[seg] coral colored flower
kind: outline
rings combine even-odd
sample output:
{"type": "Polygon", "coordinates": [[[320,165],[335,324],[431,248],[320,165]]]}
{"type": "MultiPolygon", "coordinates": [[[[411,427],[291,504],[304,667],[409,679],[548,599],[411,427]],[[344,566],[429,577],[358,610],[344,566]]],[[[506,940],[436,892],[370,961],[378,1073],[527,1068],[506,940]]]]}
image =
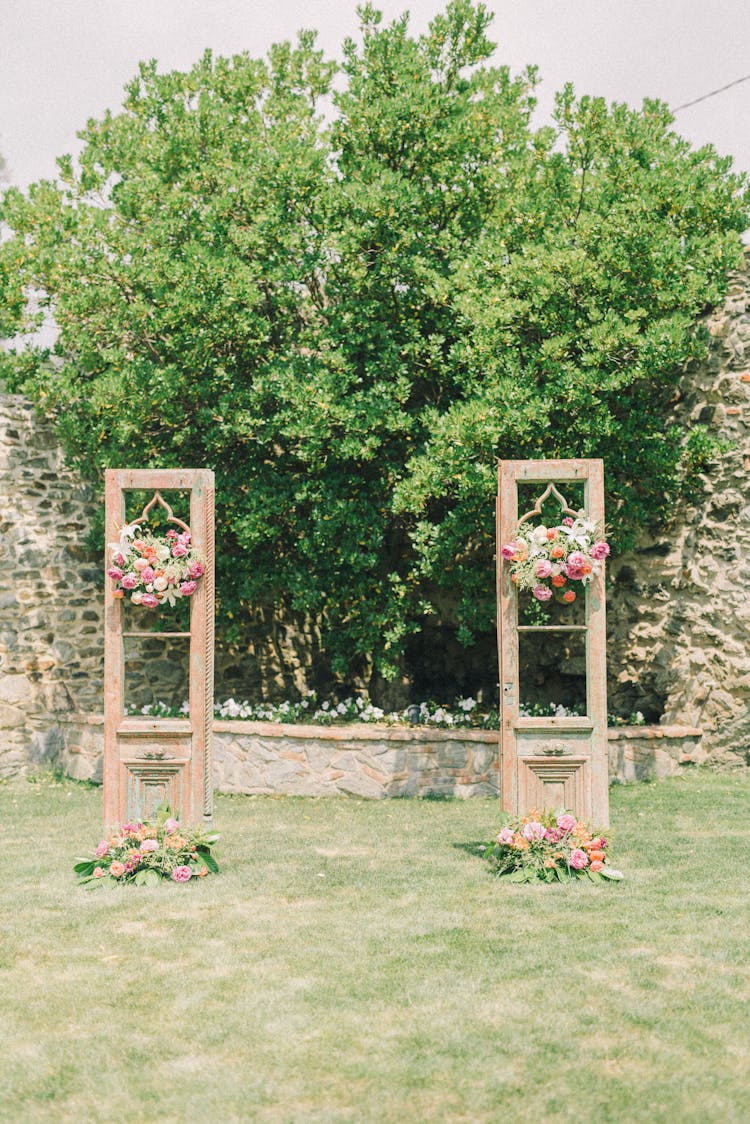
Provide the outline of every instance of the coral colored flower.
{"type": "Polygon", "coordinates": [[[565,551],[563,547],[558,546],[551,549],[550,553],[551,557],[555,559],[560,559],[564,557],[565,551]]]}
{"type": "Polygon", "coordinates": [[[565,832],[570,832],[576,827],[577,821],[574,815],[565,813],[559,816],[558,815],[556,822],[558,827],[565,832]]]}
{"type": "Polygon", "coordinates": [[[103,877],[105,872],[101,867],[98,866],[94,868],[93,875],[94,877],[99,878],[103,877]]]}
{"type": "Polygon", "coordinates": [[[605,541],[597,541],[591,549],[591,557],[596,560],[602,560],[609,556],[610,552],[610,547],[605,541]]]}
{"type": "Polygon", "coordinates": [[[556,527],[552,529],[548,529],[546,536],[548,541],[552,541],[558,537],[559,531],[556,527]]]}
{"type": "Polygon", "coordinates": [[[536,565],[535,574],[538,578],[546,578],[550,576],[552,572],[552,565],[550,561],[543,559],[536,565]]]}
{"type": "Polygon", "coordinates": [[[191,579],[197,579],[205,574],[205,568],[201,562],[194,562],[189,568],[188,572],[191,579]]]}
{"type": "Polygon", "coordinates": [[[576,593],[572,590],[566,590],[562,595],[563,601],[567,603],[573,603],[576,599],[576,593]]]}
{"type": "Polygon", "coordinates": [[[103,857],[108,854],[110,846],[108,840],[102,840],[98,845],[95,851],[95,857],[99,858],[103,857]]]}
{"type": "Polygon", "coordinates": [[[188,866],[177,866],[172,872],[171,878],[175,881],[180,882],[187,882],[192,876],[192,869],[188,866]]]}
{"type": "Polygon", "coordinates": [[[533,595],[539,602],[547,602],[552,596],[552,590],[543,586],[535,586],[532,590],[533,595]]]}
{"type": "Polygon", "coordinates": [[[140,552],[143,552],[145,549],[145,545],[144,541],[140,539],[133,540],[133,547],[140,552]]]}
{"type": "Polygon", "coordinates": [[[567,578],[562,574],[557,574],[552,576],[551,581],[552,585],[557,588],[560,588],[566,584],[567,578]]]}
{"type": "Polygon", "coordinates": [[[579,848],[575,848],[571,851],[569,863],[571,867],[576,870],[581,870],[586,868],[590,862],[584,851],[579,848]]]}
{"type": "Polygon", "coordinates": [[[124,599],[124,593],[122,589],[116,589],[112,591],[112,595],[114,599],[124,599]]]}
{"type": "Polygon", "coordinates": [[[598,872],[603,868],[604,864],[602,861],[597,859],[592,861],[590,865],[590,870],[593,872],[598,872]]]}
{"type": "Polygon", "coordinates": [[[583,570],[579,567],[574,566],[568,563],[565,568],[566,570],[567,577],[573,580],[581,580],[584,576],[583,570]]]}
{"type": "Polygon", "coordinates": [[[110,873],[115,877],[120,877],[126,872],[126,868],[124,864],[118,861],[113,861],[110,866],[110,873]]]}
{"type": "Polygon", "coordinates": [[[197,877],[205,877],[208,873],[207,867],[203,866],[196,871],[197,877]]]}
{"type": "Polygon", "coordinates": [[[190,596],[197,590],[197,583],[194,581],[188,581],[182,583],[179,588],[180,594],[185,597],[190,596]]]}

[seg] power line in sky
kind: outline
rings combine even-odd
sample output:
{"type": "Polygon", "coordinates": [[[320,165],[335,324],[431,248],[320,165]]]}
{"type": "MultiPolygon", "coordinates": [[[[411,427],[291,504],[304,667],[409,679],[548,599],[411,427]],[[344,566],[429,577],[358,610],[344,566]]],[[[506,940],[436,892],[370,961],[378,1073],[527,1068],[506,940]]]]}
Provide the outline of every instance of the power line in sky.
{"type": "Polygon", "coordinates": [[[722,93],[731,88],[750,80],[750,74],[749,74],[688,102],[672,108],[672,113],[676,113],[684,109],[688,108],[722,93]]]}

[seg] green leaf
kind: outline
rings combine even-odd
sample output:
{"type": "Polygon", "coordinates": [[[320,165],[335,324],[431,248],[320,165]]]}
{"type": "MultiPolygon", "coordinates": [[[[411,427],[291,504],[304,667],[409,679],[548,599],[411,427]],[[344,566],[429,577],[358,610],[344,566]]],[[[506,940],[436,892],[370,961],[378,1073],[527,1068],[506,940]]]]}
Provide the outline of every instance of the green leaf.
{"type": "Polygon", "coordinates": [[[624,875],[621,871],[611,868],[605,864],[599,873],[603,878],[615,881],[619,881],[624,879],[624,875]]]}
{"type": "Polygon", "coordinates": [[[91,875],[96,867],[99,863],[95,860],[81,860],[75,864],[73,869],[76,874],[83,875],[91,875]]]}
{"type": "Polygon", "coordinates": [[[216,861],[208,849],[200,846],[198,848],[198,852],[201,861],[211,873],[216,873],[219,871],[219,867],[216,861]]]}

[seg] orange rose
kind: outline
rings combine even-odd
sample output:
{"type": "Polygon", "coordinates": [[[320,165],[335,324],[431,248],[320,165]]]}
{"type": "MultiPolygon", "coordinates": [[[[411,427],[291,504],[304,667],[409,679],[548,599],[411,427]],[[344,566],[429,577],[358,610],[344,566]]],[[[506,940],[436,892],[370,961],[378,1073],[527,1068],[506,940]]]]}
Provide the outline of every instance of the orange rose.
{"type": "Polygon", "coordinates": [[[557,537],[559,533],[557,529],[548,529],[546,535],[548,541],[552,541],[557,537]]]}
{"type": "Polygon", "coordinates": [[[124,595],[124,591],[121,589],[117,589],[112,591],[112,597],[115,599],[123,599],[124,595]]]}
{"type": "Polygon", "coordinates": [[[597,849],[589,850],[589,856],[592,861],[596,861],[600,862],[604,859],[605,855],[604,851],[597,849]]]}
{"type": "Polygon", "coordinates": [[[568,590],[563,593],[563,600],[567,603],[573,603],[576,599],[576,592],[572,590],[568,590]]]}
{"type": "Polygon", "coordinates": [[[113,861],[110,866],[110,872],[114,877],[118,877],[122,876],[125,872],[125,865],[117,861],[113,861]]]}
{"type": "Polygon", "coordinates": [[[589,869],[593,872],[599,872],[603,867],[603,863],[600,859],[596,859],[591,862],[589,869]]]}
{"type": "Polygon", "coordinates": [[[551,557],[557,559],[564,557],[565,552],[563,548],[558,546],[551,549],[550,554],[551,557]]]}
{"type": "Polygon", "coordinates": [[[557,588],[560,588],[566,584],[567,578],[562,574],[552,575],[551,581],[552,585],[557,588]]]}

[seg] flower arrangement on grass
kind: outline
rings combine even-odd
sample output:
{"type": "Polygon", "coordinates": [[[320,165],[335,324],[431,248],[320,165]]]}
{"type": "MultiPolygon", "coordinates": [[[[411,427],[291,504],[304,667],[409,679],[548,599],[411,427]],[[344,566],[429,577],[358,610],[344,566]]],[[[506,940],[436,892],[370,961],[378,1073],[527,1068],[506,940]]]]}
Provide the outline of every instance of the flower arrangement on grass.
{"type": "Polygon", "coordinates": [[[163,804],[158,810],[155,821],[142,821],[125,824],[99,843],[92,858],[79,860],[73,868],[81,883],[91,885],[109,885],[131,883],[138,885],[156,884],[165,879],[180,883],[218,872],[218,866],[209,849],[220,837],[215,833],[207,833],[203,828],[182,826],[171,814],[169,807],[163,804]]]}
{"type": "Polygon", "coordinates": [[[602,832],[593,830],[569,812],[533,811],[524,816],[511,818],[499,833],[495,842],[486,846],[483,852],[497,875],[518,883],[567,881],[584,878],[594,882],[618,881],[623,878],[623,874],[608,865],[608,843],[602,832]]]}
{"type": "Polygon", "coordinates": [[[162,604],[174,605],[178,599],[188,598],[194,594],[205,571],[204,561],[191,545],[191,534],[188,529],[181,532],[169,528],[163,538],[137,524],[123,526],[118,543],[110,544],[111,564],[107,572],[114,585],[113,597],[121,599],[128,595],[132,603],[147,608],[156,608],[162,604]]]}
{"type": "Polygon", "coordinates": [[[501,546],[501,556],[511,566],[511,580],[519,590],[528,590],[541,604],[553,600],[565,604],[572,604],[578,597],[576,586],[582,588],[602,572],[604,561],[611,552],[600,528],[581,514],[578,518],[565,517],[558,526],[551,527],[520,523],[514,540],[501,546]]]}

